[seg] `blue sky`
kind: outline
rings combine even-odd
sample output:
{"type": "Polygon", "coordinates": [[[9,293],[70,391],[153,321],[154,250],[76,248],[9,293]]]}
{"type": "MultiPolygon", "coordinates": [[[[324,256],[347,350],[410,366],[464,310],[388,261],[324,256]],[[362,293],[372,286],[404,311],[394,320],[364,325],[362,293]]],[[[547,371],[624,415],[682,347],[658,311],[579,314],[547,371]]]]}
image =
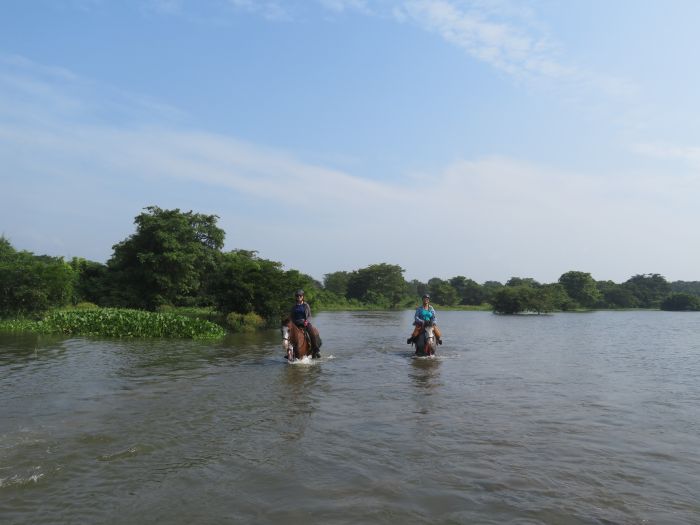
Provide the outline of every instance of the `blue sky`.
{"type": "Polygon", "coordinates": [[[226,249],[244,248],[320,279],[327,273],[385,262],[403,266],[407,280],[464,275],[480,282],[520,276],[551,283],[569,269],[590,272],[595,279],[621,282],[638,273],[660,273],[670,280],[700,280],[700,247],[695,236],[700,219],[700,63],[699,3],[693,0],[550,1],[464,0],[8,0],[0,4],[0,230],[17,249],[106,262],[115,244],[134,232],[133,218],[149,205],[217,215],[226,235],[226,249]]]}

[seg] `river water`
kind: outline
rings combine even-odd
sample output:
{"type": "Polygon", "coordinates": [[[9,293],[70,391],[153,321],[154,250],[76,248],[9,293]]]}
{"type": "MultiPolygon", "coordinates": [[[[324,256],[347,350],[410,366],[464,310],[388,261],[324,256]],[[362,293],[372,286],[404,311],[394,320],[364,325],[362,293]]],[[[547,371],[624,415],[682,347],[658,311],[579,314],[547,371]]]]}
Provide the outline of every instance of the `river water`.
{"type": "Polygon", "coordinates": [[[286,364],[277,331],[235,336],[218,343],[50,338],[0,334],[0,523],[162,523],[409,524],[416,523],[537,524],[700,524],[700,314],[638,311],[535,316],[498,316],[484,312],[438,312],[444,343],[435,359],[415,359],[406,343],[412,312],[348,312],[319,314],[314,318],[323,338],[322,359],[309,364],[286,364]]]}

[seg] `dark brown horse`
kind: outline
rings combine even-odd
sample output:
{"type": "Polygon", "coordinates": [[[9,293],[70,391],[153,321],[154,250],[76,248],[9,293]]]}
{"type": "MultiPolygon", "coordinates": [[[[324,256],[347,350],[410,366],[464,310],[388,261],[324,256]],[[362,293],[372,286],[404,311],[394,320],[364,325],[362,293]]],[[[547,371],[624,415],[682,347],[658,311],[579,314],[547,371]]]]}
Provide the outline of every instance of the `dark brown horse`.
{"type": "Polygon", "coordinates": [[[290,318],[287,318],[282,321],[281,329],[282,335],[282,344],[283,348],[287,353],[287,358],[289,363],[307,356],[312,356],[312,347],[308,337],[303,329],[298,327],[292,322],[290,318]]]}

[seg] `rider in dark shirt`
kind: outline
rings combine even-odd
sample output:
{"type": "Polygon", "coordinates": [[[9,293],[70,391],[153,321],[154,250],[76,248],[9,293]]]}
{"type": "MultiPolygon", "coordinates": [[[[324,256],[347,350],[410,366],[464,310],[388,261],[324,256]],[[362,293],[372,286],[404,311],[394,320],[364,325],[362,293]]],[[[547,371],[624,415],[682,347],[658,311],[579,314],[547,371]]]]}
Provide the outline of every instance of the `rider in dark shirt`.
{"type": "Polygon", "coordinates": [[[310,306],[304,300],[304,291],[300,289],[295,292],[295,298],[296,302],[291,311],[290,316],[293,322],[300,328],[304,329],[308,335],[311,343],[313,359],[320,357],[319,344],[316,336],[317,332],[310,322],[311,314],[310,306]]]}

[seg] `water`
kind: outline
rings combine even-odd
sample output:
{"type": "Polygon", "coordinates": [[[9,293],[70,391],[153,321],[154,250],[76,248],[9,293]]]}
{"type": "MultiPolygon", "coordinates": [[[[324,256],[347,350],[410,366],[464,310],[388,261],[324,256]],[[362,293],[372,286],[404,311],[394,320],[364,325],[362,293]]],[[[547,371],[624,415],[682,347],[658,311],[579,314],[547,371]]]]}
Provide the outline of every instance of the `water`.
{"type": "Polygon", "coordinates": [[[232,337],[220,343],[67,339],[0,334],[0,523],[291,523],[355,524],[359,523],[700,524],[700,315],[643,311],[510,317],[481,312],[438,312],[445,342],[436,359],[413,359],[405,340],[410,333],[411,312],[324,313],[314,318],[324,340],[321,361],[291,366],[284,361],[278,332],[232,337]]]}

